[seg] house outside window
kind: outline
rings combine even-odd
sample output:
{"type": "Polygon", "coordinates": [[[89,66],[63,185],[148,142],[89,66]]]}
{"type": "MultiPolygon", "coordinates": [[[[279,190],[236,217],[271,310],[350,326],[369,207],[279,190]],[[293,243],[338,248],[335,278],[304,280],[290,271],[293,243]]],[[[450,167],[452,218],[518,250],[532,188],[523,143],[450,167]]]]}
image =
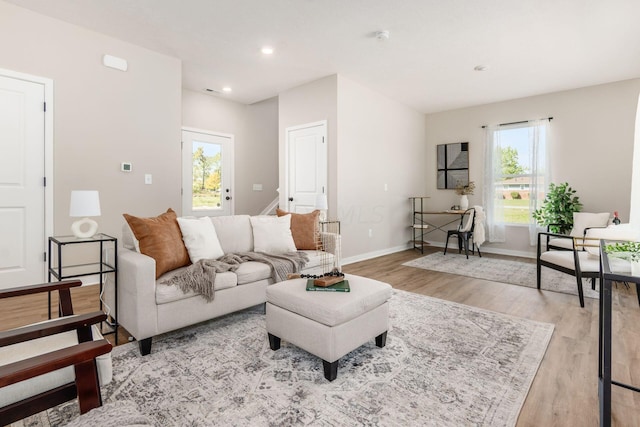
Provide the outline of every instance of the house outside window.
{"type": "Polygon", "coordinates": [[[505,240],[504,225],[526,226],[530,228],[531,242],[535,242],[538,227],[532,217],[532,212],[538,208],[544,199],[546,189],[549,183],[548,146],[548,138],[549,120],[539,120],[491,127],[487,127],[485,158],[484,202],[486,209],[489,241],[500,242],[505,240]]]}

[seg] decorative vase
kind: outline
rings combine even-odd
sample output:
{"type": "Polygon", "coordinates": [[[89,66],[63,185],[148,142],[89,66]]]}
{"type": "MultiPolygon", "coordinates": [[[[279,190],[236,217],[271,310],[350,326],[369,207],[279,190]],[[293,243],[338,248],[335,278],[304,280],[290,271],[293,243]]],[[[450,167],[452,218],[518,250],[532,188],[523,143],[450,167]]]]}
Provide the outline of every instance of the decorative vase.
{"type": "Polygon", "coordinates": [[[460,208],[461,210],[465,210],[468,209],[469,203],[469,201],[467,195],[461,195],[460,200],[460,208]]]}

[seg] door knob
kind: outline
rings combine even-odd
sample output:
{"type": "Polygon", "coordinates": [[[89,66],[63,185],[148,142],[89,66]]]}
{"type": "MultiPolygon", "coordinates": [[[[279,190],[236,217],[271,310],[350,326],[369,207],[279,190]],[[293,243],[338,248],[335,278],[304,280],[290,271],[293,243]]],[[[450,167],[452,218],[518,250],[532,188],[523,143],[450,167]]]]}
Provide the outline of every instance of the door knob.
{"type": "Polygon", "coordinates": [[[288,200],[291,202],[294,200],[293,197],[289,197],[288,200]]]}
{"type": "Polygon", "coordinates": [[[231,197],[230,196],[226,196],[225,199],[227,200],[231,200],[231,197]]]}

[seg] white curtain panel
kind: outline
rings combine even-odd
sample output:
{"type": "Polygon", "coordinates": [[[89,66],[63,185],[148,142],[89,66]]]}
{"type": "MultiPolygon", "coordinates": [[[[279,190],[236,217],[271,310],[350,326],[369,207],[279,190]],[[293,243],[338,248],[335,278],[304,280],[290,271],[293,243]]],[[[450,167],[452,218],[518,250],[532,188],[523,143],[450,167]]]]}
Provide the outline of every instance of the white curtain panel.
{"type": "MultiPolygon", "coordinates": [[[[530,157],[529,161],[531,176],[529,206],[530,212],[532,212],[541,206],[546,194],[546,190],[550,182],[549,149],[548,151],[550,121],[548,119],[529,121],[529,148],[530,157]]],[[[537,224],[531,215],[530,218],[529,229],[530,245],[535,246],[537,243],[537,236],[538,232],[543,230],[537,224]]]]}
{"type": "Polygon", "coordinates": [[[497,189],[495,183],[501,179],[502,171],[501,157],[500,152],[501,148],[499,126],[486,126],[485,131],[485,172],[483,190],[483,202],[486,212],[487,231],[486,235],[488,242],[505,242],[505,225],[502,220],[504,211],[504,205],[502,197],[496,197],[497,189]]]}

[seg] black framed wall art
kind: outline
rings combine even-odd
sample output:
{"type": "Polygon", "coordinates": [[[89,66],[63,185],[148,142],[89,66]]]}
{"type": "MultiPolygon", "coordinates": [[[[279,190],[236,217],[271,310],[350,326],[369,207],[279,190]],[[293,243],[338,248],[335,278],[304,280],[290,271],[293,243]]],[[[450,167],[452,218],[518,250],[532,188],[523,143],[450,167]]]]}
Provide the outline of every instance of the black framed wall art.
{"type": "Polygon", "coordinates": [[[469,179],[469,142],[454,143],[437,145],[437,189],[454,189],[459,185],[468,185],[469,179]]]}

